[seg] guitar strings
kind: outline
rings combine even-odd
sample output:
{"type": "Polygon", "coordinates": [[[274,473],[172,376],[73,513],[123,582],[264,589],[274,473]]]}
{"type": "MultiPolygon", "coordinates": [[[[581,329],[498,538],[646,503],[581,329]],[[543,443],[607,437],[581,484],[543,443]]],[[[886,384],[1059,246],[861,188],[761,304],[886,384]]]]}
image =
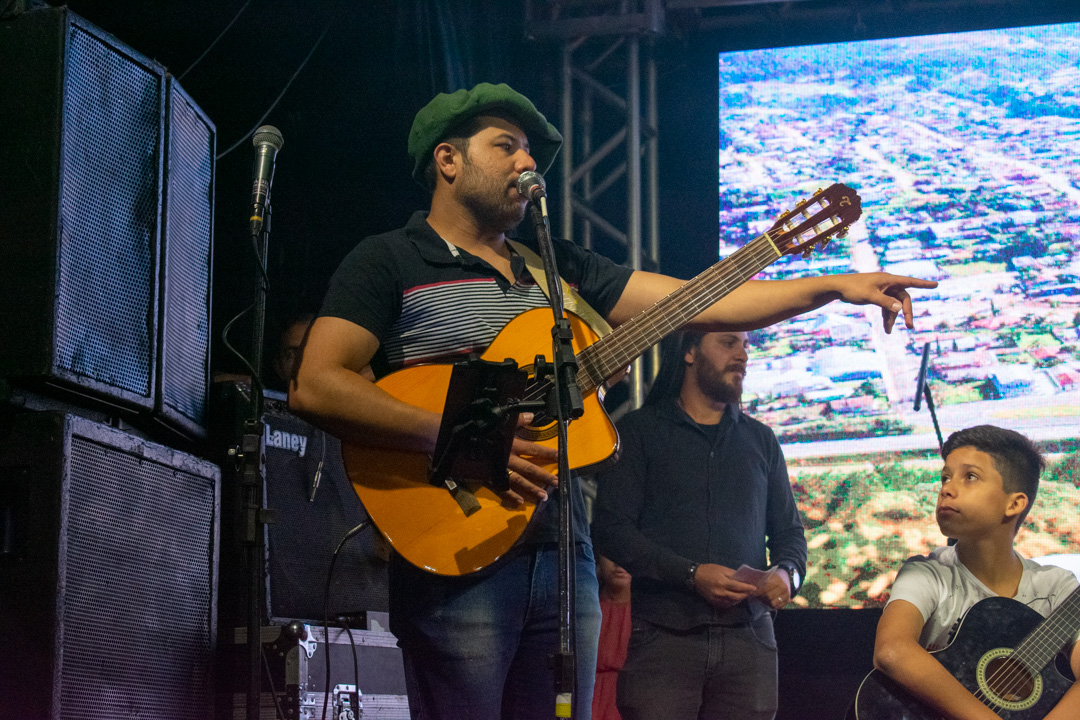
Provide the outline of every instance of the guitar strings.
{"type": "Polygon", "coordinates": [[[1077,611],[1080,604],[1080,587],[1071,592],[1064,602],[1020,644],[1014,654],[1029,668],[1042,668],[1049,664],[1061,649],[1075,640],[1077,628],[1077,611]]]}
{"type": "MultiPolygon", "coordinates": [[[[634,351],[635,356],[649,346],[640,346],[647,330],[657,330],[659,319],[665,322],[667,333],[682,325],[702,310],[683,311],[683,316],[693,313],[679,324],[667,319],[665,311],[670,304],[678,307],[685,303],[684,296],[703,309],[735,289],[741,282],[732,284],[724,272],[731,264],[737,269],[753,265],[755,260],[764,267],[773,253],[772,246],[765,242],[767,232],[742,247],[723,261],[719,262],[619,327],[612,333],[576,354],[579,362],[578,382],[584,391],[590,391],[599,384],[591,372],[595,367],[597,376],[606,377],[618,369],[616,362],[617,357],[626,357],[628,347],[634,351]],[[742,262],[743,256],[749,256],[746,262],[742,262]]],[[[549,392],[552,382],[546,378],[528,387],[525,400],[539,400],[549,392]]]]}
{"type": "MultiPolygon", "coordinates": [[[[822,210],[792,228],[782,226],[770,229],[639,314],[608,335],[576,354],[580,368],[576,378],[583,390],[590,391],[618,369],[618,358],[627,356],[627,347],[631,348],[635,357],[653,343],[646,343],[646,330],[651,330],[654,337],[663,321],[661,337],[683,326],[702,311],[728,294],[774,261],[772,254],[778,252],[777,240],[785,234],[798,238],[812,227],[817,234],[815,241],[838,232],[843,220],[835,214],[834,205],[825,203],[823,196],[815,195],[813,199],[802,204],[803,208],[816,203],[822,210]],[[667,310],[670,305],[680,310],[677,321],[672,321],[667,310]],[[831,223],[824,234],[818,231],[817,225],[831,223]],[[732,275],[747,276],[740,280],[732,280],[732,275]],[[724,272],[733,265],[735,273],[724,272]]],[[[532,401],[540,399],[551,390],[551,380],[544,378],[528,388],[524,399],[532,401]]],[[[793,216],[797,210],[781,216],[781,220],[793,216]]]]}
{"type": "MultiPolygon", "coordinates": [[[[1080,588],[1076,588],[1056,610],[1023,640],[1007,658],[1014,661],[1007,663],[985,679],[988,688],[1000,683],[1003,689],[995,695],[1019,695],[1025,684],[1034,680],[1059,651],[1074,638],[1077,627],[1076,612],[1080,603],[1080,588]]],[[[974,694],[981,702],[999,707],[1005,707],[986,695],[980,686],[974,694]]]]}
{"type": "Polygon", "coordinates": [[[769,258],[773,253],[765,233],[724,259],[632,319],[610,335],[583,351],[587,363],[594,358],[606,361],[595,376],[606,376],[618,369],[616,365],[619,357],[627,357],[624,346],[630,346],[635,351],[642,351],[652,344],[644,341],[644,330],[652,330],[654,335],[662,320],[664,328],[660,335],[665,335],[683,325],[707,307],[731,291],[743,281],[731,283],[725,272],[732,264],[736,270],[754,265],[767,266],[769,258]],[[690,309],[683,309],[677,322],[670,320],[667,311],[668,306],[680,307],[685,304],[690,301],[690,309]],[[616,355],[616,350],[624,350],[616,355]],[[747,255],[746,262],[741,262],[747,255]]]}
{"type": "MultiPolygon", "coordinates": [[[[778,228],[771,229],[706,271],[622,326],[615,332],[584,350],[579,356],[588,366],[583,373],[595,386],[618,368],[617,357],[626,357],[625,352],[615,356],[614,351],[629,343],[637,355],[653,343],[640,339],[637,343],[623,341],[626,335],[633,342],[645,333],[638,331],[642,324],[655,332],[658,325],[657,320],[665,321],[664,335],[681,326],[775,260],[772,256],[775,251],[775,240],[787,232],[797,237],[808,229],[827,223],[831,223],[823,235],[827,236],[837,231],[843,221],[831,214],[824,218],[814,216],[797,225],[795,231],[778,228]],[[681,305],[685,295],[693,302],[690,309],[683,311],[679,322],[672,322],[664,311],[667,305],[681,305]],[[733,284],[723,272],[732,263],[750,276],[733,284]],[[607,360],[595,374],[591,372],[594,355],[596,360],[607,360]],[[745,268],[758,266],[753,272],[747,273],[745,268]]],[[[831,206],[825,206],[823,212],[832,213],[831,206]]]]}
{"type": "Polygon", "coordinates": [[[683,325],[708,306],[731,291],[741,283],[732,283],[725,271],[732,265],[736,271],[751,265],[766,265],[765,261],[773,254],[770,246],[762,241],[765,236],[759,237],[701,274],[632,319],[602,341],[593,344],[590,348],[597,348],[587,354],[585,359],[587,363],[595,357],[603,363],[596,375],[606,376],[618,369],[616,365],[620,357],[639,354],[652,344],[646,340],[646,333],[663,336],[683,325]],[[673,320],[669,311],[672,307],[680,312],[675,313],[673,320]],[[749,262],[742,262],[745,255],[749,262]]]}
{"type": "MultiPolygon", "coordinates": [[[[1061,649],[1073,639],[1076,631],[1076,605],[1080,604],[1080,588],[1078,588],[1042,623],[1020,643],[1010,657],[1016,660],[1021,666],[1012,665],[1013,671],[1005,681],[1007,691],[1018,692],[1025,680],[1025,669],[1028,677],[1039,674],[1033,668],[1043,669],[1061,649]]],[[[999,679],[1000,671],[987,681],[999,679]]]]}
{"type": "Polygon", "coordinates": [[[1034,675],[1039,674],[1032,671],[1031,665],[1026,659],[1028,647],[1034,639],[1035,631],[1032,632],[1009,654],[1003,657],[1004,662],[990,676],[984,676],[985,685],[989,692],[984,692],[981,683],[972,694],[981,702],[992,707],[1005,708],[1003,704],[994,699],[990,693],[994,696],[1004,698],[1010,695],[1019,696],[1026,681],[1034,681],[1034,675]]]}
{"type": "MultiPolygon", "coordinates": [[[[606,367],[615,364],[619,356],[627,357],[626,346],[636,350],[642,343],[646,331],[652,330],[654,335],[662,320],[666,326],[664,331],[669,331],[681,324],[668,319],[668,305],[678,309],[690,299],[695,306],[714,293],[711,284],[714,280],[715,270],[726,270],[728,266],[734,264],[737,270],[742,254],[757,254],[762,260],[767,256],[756,247],[760,238],[745,246],[717,266],[711,268],[639,314],[604,339],[592,345],[585,354],[588,362],[595,355],[597,360],[606,361],[597,376],[616,371],[617,367],[606,367]]],[[[695,311],[684,309],[681,314],[685,315],[695,311]]],[[[719,274],[722,281],[724,276],[719,274]]]]}

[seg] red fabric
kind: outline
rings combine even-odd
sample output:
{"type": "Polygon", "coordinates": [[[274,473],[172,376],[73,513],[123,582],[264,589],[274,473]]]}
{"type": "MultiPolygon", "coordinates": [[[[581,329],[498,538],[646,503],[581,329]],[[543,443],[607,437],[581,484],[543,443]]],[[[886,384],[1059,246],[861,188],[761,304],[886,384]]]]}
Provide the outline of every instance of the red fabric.
{"type": "Polygon", "coordinates": [[[598,647],[596,680],[592,708],[592,720],[621,720],[616,704],[616,686],[618,674],[625,662],[631,625],[630,603],[615,603],[601,597],[602,621],[598,647]]]}

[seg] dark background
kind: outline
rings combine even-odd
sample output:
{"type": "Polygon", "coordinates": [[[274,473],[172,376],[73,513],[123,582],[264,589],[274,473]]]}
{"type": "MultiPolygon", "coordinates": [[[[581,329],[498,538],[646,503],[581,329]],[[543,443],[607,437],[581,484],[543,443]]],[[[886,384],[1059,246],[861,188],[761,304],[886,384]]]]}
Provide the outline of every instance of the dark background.
{"type": "MultiPolygon", "coordinates": [[[[276,168],[269,258],[270,292],[268,341],[276,335],[276,325],[296,313],[316,310],[333,268],[363,236],[402,225],[414,210],[427,206],[427,193],[412,182],[405,146],[412,115],[436,93],[485,81],[506,82],[528,96],[558,125],[560,49],[555,41],[530,38],[524,3],[487,0],[253,0],[222,39],[180,82],[217,125],[219,154],[239,140],[241,145],[217,162],[213,334],[251,301],[255,269],[247,233],[253,152],[248,135],[261,122],[278,126],[285,140],[276,168]],[[259,121],[326,29],[324,38],[279,104],[259,121]]],[[[902,36],[1076,20],[1080,17],[1080,4],[1069,0],[810,0],[669,11],[666,34],[655,39],[659,70],[659,122],[662,271],[687,278],[716,261],[718,199],[716,192],[716,56],[720,51],[902,36]]],[[[868,668],[878,611],[827,610],[780,613],[777,623],[781,669],[781,718],[840,717],[868,668]]],[[[69,8],[181,76],[244,6],[244,0],[71,0],[69,8]]],[[[539,17],[557,7],[564,13],[615,11],[618,2],[552,2],[533,1],[530,8],[539,17]]],[[[240,366],[215,336],[211,359],[214,371],[238,371],[240,366]]],[[[610,217],[620,217],[623,188],[609,192],[610,217]]],[[[247,349],[247,325],[239,323],[232,340],[247,349]]],[[[550,172],[549,191],[558,198],[558,179],[550,172]]],[[[622,92],[617,65],[608,80],[622,92]]],[[[619,247],[600,247],[621,262],[619,247]]]]}
{"type": "MultiPolygon", "coordinates": [[[[243,0],[71,0],[70,9],[165,65],[217,124],[219,154],[241,139],[241,144],[217,162],[213,334],[251,301],[255,270],[246,232],[253,152],[248,136],[326,29],[324,38],[282,99],[262,122],[278,126],[286,142],[277,159],[269,256],[270,293],[269,340],[282,318],[318,307],[330,273],[361,237],[402,225],[414,209],[426,207],[427,193],[410,179],[405,139],[414,113],[436,94],[484,81],[510,83],[558,124],[560,53],[557,41],[531,38],[525,7],[530,4],[534,19],[548,17],[557,6],[562,14],[616,12],[616,2],[499,2],[487,0],[253,0],[201,63],[184,74],[244,6],[243,0]]],[[[1070,20],[1080,16],[1077,2],[978,0],[891,1],[815,0],[668,12],[666,32],[655,39],[658,62],[662,271],[686,278],[716,261],[716,56],[719,51],[919,34],[1070,20]]],[[[216,337],[211,357],[215,371],[235,371],[241,368],[216,337]]],[[[625,188],[618,185],[605,195],[610,217],[624,217],[625,188]]],[[[609,70],[613,89],[623,91],[624,72],[617,64],[609,70]]],[[[234,329],[236,345],[244,348],[249,334],[243,322],[234,329]]],[[[622,249],[600,243],[600,249],[621,262],[622,249]]],[[[560,192],[554,170],[547,175],[554,198],[560,192]]]]}

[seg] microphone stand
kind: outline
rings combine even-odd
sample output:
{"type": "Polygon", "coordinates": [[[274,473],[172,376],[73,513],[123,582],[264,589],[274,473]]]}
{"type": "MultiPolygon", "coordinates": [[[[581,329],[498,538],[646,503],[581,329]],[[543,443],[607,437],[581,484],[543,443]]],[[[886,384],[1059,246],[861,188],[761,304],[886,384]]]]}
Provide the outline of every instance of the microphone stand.
{"type": "Polygon", "coordinates": [[[573,332],[564,311],[562,287],[558,273],[549,229],[545,196],[540,196],[538,205],[530,201],[530,209],[535,226],[548,286],[548,295],[554,317],[554,325],[552,329],[553,349],[554,408],[556,412],[558,445],[559,561],[559,649],[554,658],[556,705],[555,718],[571,718],[576,685],[575,622],[576,564],[574,548],[573,510],[571,500],[572,479],[570,473],[567,449],[567,428],[570,419],[580,417],[584,411],[582,395],[576,380],[578,365],[572,344],[573,332]]]}
{"type": "Polygon", "coordinates": [[[914,412],[919,412],[921,402],[924,398],[931,415],[939,446],[939,451],[943,449],[943,440],[928,380],[929,368],[930,342],[926,342],[923,347],[921,363],[916,383],[916,390],[913,405],[914,412]]]}
{"type": "Polygon", "coordinates": [[[256,288],[253,306],[252,349],[251,415],[243,421],[240,459],[241,463],[240,479],[242,503],[242,535],[248,572],[247,619],[248,681],[246,703],[246,719],[257,720],[261,714],[261,700],[262,648],[261,637],[265,550],[264,526],[269,520],[269,512],[264,509],[265,455],[263,424],[263,405],[264,401],[261,372],[264,341],[267,288],[267,258],[270,229],[271,209],[268,195],[264,223],[260,232],[251,238],[257,252],[256,288]]]}
{"type": "MultiPolygon", "coordinates": [[[[927,407],[931,415],[939,446],[939,455],[943,454],[943,439],[936,413],[935,407],[929,384],[927,381],[923,386],[923,395],[925,399],[927,407]]],[[[954,546],[957,542],[957,538],[947,538],[947,546],[954,546]]]]}
{"type": "MultiPolygon", "coordinates": [[[[943,455],[943,438],[937,416],[928,378],[929,368],[928,363],[930,343],[924,343],[922,366],[919,373],[913,407],[916,412],[920,409],[920,402],[924,399],[931,416],[939,446],[939,455],[943,455]]],[[[951,546],[956,544],[956,538],[948,538],[947,545],[951,546]]]]}
{"type": "Polygon", "coordinates": [[[943,438],[936,413],[935,406],[928,382],[923,387],[924,398],[931,416],[939,445],[939,453],[943,448],[943,438]]]}

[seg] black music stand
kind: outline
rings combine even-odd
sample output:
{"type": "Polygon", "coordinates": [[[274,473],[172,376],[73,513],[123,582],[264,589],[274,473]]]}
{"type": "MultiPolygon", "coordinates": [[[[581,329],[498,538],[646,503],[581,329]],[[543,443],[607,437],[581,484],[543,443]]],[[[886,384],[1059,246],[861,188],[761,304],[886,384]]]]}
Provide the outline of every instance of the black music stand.
{"type": "Polygon", "coordinates": [[[452,370],[439,433],[431,464],[429,481],[434,485],[446,485],[453,491],[456,482],[480,482],[499,492],[509,489],[507,467],[519,414],[528,408],[521,402],[529,377],[511,358],[497,363],[471,356],[467,361],[455,364],[452,370]]]}

